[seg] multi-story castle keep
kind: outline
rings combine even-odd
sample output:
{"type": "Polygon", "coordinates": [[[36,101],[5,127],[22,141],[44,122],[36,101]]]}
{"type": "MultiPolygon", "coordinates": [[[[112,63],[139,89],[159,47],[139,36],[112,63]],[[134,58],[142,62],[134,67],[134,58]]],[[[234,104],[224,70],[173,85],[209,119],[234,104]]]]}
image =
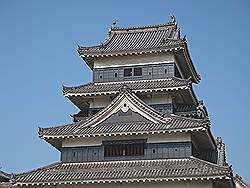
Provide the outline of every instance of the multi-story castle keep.
{"type": "Polygon", "coordinates": [[[238,178],[234,178],[230,166],[226,163],[224,142],[219,138],[214,138],[211,132],[207,110],[203,102],[198,100],[192,88],[193,83],[198,84],[201,79],[193,64],[188,49],[186,40],[180,36],[180,30],[177,25],[174,16],[170,23],[150,26],[120,28],[113,23],[106,40],[100,45],[89,47],[79,47],[78,51],[80,56],[93,72],[93,82],[75,87],[63,87],[63,95],[79,108],[79,113],[72,115],[73,123],[66,125],[39,129],[39,136],[60,151],[61,157],[60,162],[25,173],[16,175],[12,180],[14,186],[55,188],[76,187],[129,187],[146,188],[150,187],[201,188],[232,188],[236,186],[247,186],[238,178]]]}

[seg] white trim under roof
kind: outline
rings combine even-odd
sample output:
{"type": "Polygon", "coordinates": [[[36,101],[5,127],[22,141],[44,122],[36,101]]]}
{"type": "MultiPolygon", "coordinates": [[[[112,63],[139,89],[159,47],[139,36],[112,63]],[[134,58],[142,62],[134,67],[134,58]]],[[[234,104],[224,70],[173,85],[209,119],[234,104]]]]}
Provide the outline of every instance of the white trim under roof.
{"type": "Polygon", "coordinates": [[[94,68],[99,68],[116,67],[133,66],[146,65],[163,64],[174,63],[175,60],[174,55],[170,54],[157,54],[159,55],[150,54],[150,55],[132,56],[127,56],[129,57],[124,56],[120,57],[113,57],[112,59],[108,58],[104,59],[96,59],[94,62],[94,68]]]}

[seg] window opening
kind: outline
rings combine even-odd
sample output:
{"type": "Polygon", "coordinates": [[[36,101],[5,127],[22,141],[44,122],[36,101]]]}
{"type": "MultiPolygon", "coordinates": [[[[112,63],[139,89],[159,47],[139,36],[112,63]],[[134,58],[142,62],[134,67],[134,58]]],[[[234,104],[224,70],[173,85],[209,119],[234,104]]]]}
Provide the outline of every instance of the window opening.
{"type": "Polygon", "coordinates": [[[134,68],[134,76],[142,76],[142,68],[134,68]]]}
{"type": "Polygon", "coordinates": [[[124,69],[124,77],[127,77],[132,76],[132,68],[128,68],[124,69]]]}
{"type": "Polygon", "coordinates": [[[144,142],[137,143],[132,141],[128,142],[129,141],[125,141],[124,144],[122,141],[118,141],[118,143],[114,142],[110,144],[104,145],[104,157],[113,157],[130,156],[137,156],[144,155],[144,142]]]}

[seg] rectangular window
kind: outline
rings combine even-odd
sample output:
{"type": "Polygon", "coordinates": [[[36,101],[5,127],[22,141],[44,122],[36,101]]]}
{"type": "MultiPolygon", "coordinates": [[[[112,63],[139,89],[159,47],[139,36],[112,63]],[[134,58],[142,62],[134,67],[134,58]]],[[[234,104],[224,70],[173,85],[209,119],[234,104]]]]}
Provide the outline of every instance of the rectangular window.
{"type": "Polygon", "coordinates": [[[127,77],[132,76],[132,68],[128,68],[124,69],[124,77],[127,77]]]}
{"type": "Polygon", "coordinates": [[[134,68],[134,76],[142,76],[142,68],[134,68]]]}
{"type": "Polygon", "coordinates": [[[112,142],[104,143],[104,157],[114,157],[131,156],[137,156],[144,155],[144,145],[145,145],[144,141],[140,140],[139,142],[133,141],[117,141],[112,142]]]}

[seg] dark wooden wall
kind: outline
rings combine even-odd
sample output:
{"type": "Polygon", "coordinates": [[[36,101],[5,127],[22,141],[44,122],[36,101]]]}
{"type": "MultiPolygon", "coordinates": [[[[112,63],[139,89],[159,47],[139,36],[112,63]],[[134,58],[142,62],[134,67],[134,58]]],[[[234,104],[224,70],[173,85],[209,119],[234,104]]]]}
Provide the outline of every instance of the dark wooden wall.
{"type": "Polygon", "coordinates": [[[93,81],[96,82],[104,82],[115,81],[134,80],[138,80],[153,79],[157,79],[176,76],[175,75],[175,67],[174,63],[170,63],[166,64],[162,64],[148,65],[138,66],[140,65],[127,67],[126,66],[122,67],[117,67],[99,68],[95,68],[93,71],[93,81]],[[138,67],[142,68],[142,76],[136,76],[124,77],[124,69],[127,68],[140,68],[138,67]],[[117,74],[117,77],[115,77],[115,74],[117,74]]]}
{"type": "Polygon", "coordinates": [[[104,157],[104,147],[103,145],[99,146],[79,147],[67,148],[66,147],[62,148],[61,155],[61,160],[64,162],[70,162],[91,161],[98,161],[119,160],[140,159],[149,159],[170,158],[183,158],[191,156],[192,152],[192,146],[191,142],[172,142],[168,143],[149,143],[145,144],[144,155],[142,156],[133,156],[111,157],[104,157]]]}

